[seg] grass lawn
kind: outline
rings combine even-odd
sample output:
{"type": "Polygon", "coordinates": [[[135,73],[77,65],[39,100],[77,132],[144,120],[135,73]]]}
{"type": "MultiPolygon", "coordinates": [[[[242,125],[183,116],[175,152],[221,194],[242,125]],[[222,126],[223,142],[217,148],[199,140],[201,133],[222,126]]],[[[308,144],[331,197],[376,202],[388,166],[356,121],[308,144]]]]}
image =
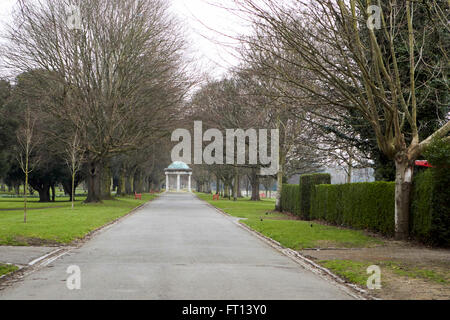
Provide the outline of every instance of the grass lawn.
{"type": "MultiPolygon", "coordinates": [[[[83,238],[88,233],[126,214],[136,207],[156,197],[158,195],[142,194],[142,200],[135,200],[134,197],[121,197],[114,200],[108,200],[98,204],[85,204],[81,202],[77,202],[73,211],[70,207],[70,202],[59,202],[65,207],[59,208],[52,208],[31,210],[27,212],[27,223],[23,223],[23,211],[0,211],[0,245],[34,245],[57,244],[68,244],[74,240],[83,238]]],[[[44,207],[51,207],[52,203],[46,203],[44,207]]],[[[54,203],[53,206],[58,206],[58,203],[54,203]]]]}
{"type": "Polygon", "coordinates": [[[334,247],[343,248],[368,247],[377,245],[383,243],[375,238],[366,236],[360,231],[339,228],[331,226],[325,226],[320,224],[296,220],[265,220],[261,221],[252,219],[252,220],[243,221],[246,225],[259,232],[279,242],[284,246],[295,250],[299,250],[307,248],[327,248],[334,247]]]}
{"type": "MultiPolygon", "coordinates": [[[[60,207],[60,206],[69,207],[71,206],[71,202],[69,202],[70,197],[59,197],[55,199],[55,202],[44,203],[40,203],[38,198],[28,198],[27,203],[27,207],[32,209],[37,208],[60,207]]],[[[6,211],[9,209],[23,209],[24,205],[24,198],[0,198],[0,211],[6,211]]],[[[84,201],[85,197],[76,197],[76,205],[82,201],[84,201]]]]}
{"type": "Polygon", "coordinates": [[[256,202],[250,201],[247,199],[239,199],[238,201],[226,200],[212,201],[212,195],[197,193],[200,198],[221,209],[234,217],[247,218],[241,222],[257,231],[281,243],[284,246],[296,250],[307,248],[350,247],[370,247],[383,243],[372,237],[364,235],[362,231],[344,229],[331,226],[326,226],[310,222],[290,219],[286,220],[287,216],[285,214],[273,212],[275,204],[275,199],[267,199],[256,202]]]}
{"type": "Polygon", "coordinates": [[[0,262],[0,277],[7,274],[15,271],[19,268],[13,265],[11,265],[1,264],[0,262]]]}
{"type": "Polygon", "coordinates": [[[326,260],[324,261],[319,261],[320,264],[349,281],[358,284],[363,287],[365,287],[369,276],[367,273],[367,267],[371,265],[376,265],[380,267],[381,273],[381,283],[383,287],[383,274],[392,273],[398,276],[409,278],[413,278],[426,280],[445,285],[450,284],[450,272],[437,271],[421,267],[411,266],[407,264],[391,261],[374,261],[370,262],[366,261],[362,262],[349,260],[326,260]]]}
{"type": "Polygon", "coordinates": [[[222,199],[213,201],[212,199],[212,195],[208,194],[200,193],[195,193],[199,198],[208,202],[218,208],[235,217],[245,218],[250,219],[254,219],[262,217],[280,218],[286,216],[279,213],[272,213],[270,212],[274,210],[275,204],[275,199],[264,199],[260,201],[249,201],[249,198],[241,198],[236,201],[230,200],[226,200],[222,199]],[[266,211],[271,213],[269,215],[266,215],[266,211]]]}

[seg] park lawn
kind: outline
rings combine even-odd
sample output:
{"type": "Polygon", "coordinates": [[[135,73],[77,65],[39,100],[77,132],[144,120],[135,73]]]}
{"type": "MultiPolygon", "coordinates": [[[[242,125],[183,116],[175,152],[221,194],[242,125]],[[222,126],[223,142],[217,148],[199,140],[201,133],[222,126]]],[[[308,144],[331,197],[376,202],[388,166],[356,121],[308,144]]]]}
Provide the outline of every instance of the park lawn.
{"type": "MultiPolygon", "coordinates": [[[[39,198],[27,198],[27,208],[33,209],[37,208],[60,207],[71,207],[71,202],[69,202],[70,197],[57,197],[54,202],[43,203],[39,202],[39,198]]],[[[24,198],[0,198],[0,211],[6,211],[9,209],[23,209],[24,205],[24,198]]],[[[78,203],[85,200],[85,197],[76,197],[76,203],[78,203]]]]}
{"type": "Polygon", "coordinates": [[[0,262],[0,277],[7,274],[15,271],[19,268],[13,265],[1,264],[0,262]]]}
{"type": "Polygon", "coordinates": [[[0,245],[12,245],[16,246],[37,245],[53,245],[68,244],[75,240],[80,239],[87,235],[88,233],[125,215],[138,206],[157,197],[157,195],[143,194],[141,200],[135,200],[133,196],[129,197],[122,197],[111,200],[107,200],[97,204],[85,204],[80,202],[76,203],[74,210],[68,206],[61,208],[39,209],[27,211],[27,223],[23,223],[23,211],[0,211],[0,245]]]}
{"type": "Polygon", "coordinates": [[[380,267],[381,273],[381,282],[382,288],[385,284],[383,274],[392,273],[397,276],[408,278],[422,279],[443,285],[448,285],[450,282],[450,271],[439,271],[428,268],[413,266],[401,262],[391,261],[365,261],[343,260],[324,260],[318,262],[323,266],[350,282],[357,284],[363,287],[366,286],[369,275],[367,272],[367,268],[372,265],[376,265],[380,267]]]}
{"type": "Polygon", "coordinates": [[[370,247],[382,244],[382,242],[374,238],[364,235],[362,231],[343,229],[332,226],[327,226],[307,221],[293,220],[260,220],[253,219],[242,222],[255,230],[277,241],[287,248],[298,250],[309,248],[349,248],[370,247]]]}
{"type": "Polygon", "coordinates": [[[199,198],[207,202],[229,214],[232,216],[241,218],[250,219],[258,219],[262,217],[281,218],[286,216],[280,213],[273,212],[275,205],[275,199],[264,199],[260,201],[249,201],[249,198],[240,198],[236,201],[226,199],[216,200],[212,201],[212,194],[196,193],[199,198]]]}
{"type": "Polygon", "coordinates": [[[382,241],[366,235],[361,231],[340,228],[332,226],[327,226],[312,222],[290,219],[286,214],[274,212],[275,199],[266,199],[254,202],[247,199],[239,199],[238,201],[226,200],[212,201],[212,195],[197,193],[198,197],[233,216],[246,219],[241,222],[264,235],[277,241],[284,246],[295,250],[299,250],[307,248],[328,248],[332,247],[339,248],[370,247],[382,244],[382,241]]]}

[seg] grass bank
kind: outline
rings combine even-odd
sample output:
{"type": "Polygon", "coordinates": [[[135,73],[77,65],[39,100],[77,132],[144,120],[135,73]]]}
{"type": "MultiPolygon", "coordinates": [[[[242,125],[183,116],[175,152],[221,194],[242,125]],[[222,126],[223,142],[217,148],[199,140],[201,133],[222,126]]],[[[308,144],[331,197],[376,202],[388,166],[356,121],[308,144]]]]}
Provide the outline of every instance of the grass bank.
{"type": "Polygon", "coordinates": [[[383,275],[394,273],[395,274],[402,277],[420,279],[434,282],[434,283],[446,285],[450,284],[450,272],[445,272],[422,267],[412,266],[404,263],[393,261],[363,261],[341,260],[323,260],[325,261],[318,261],[324,266],[345,279],[353,283],[359,284],[361,286],[366,286],[368,277],[367,268],[372,265],[377,265],[381,271],[381,286],[386,285],[386,281],[383,280],[383,275]]]}
{"type": "Polygon", "coordinates": [[[255,230],[277,241],[286,247],[296,250],[308,248],[321,248],[336,247],[340,248],[369,247],[382,244],[381,240],[365,235],[362,231],[345,229],[332,226],[326,226],[313,222],[297,220],[282,213],[274,212],[275,200],[271,199],[265,199],[261,201],[250,201],[245,198],[237,201],[227,200],[212,201],[212,195],[197,193],[197,196],[220,209],[233,216],[245,219],[240,221],[255,230]]]}
{"type": "MultiPolygon", "coordinates": [[[[122,197],[96,204],[85,204],[78,201],[72,211],[70,202],[59,201],[54,203],[48,203],[42,204],[36,203],[32,203],[37,209],[28,211],[27,216],[27,223],[23,223],[23,211],[0,211],[0,245],[26,246],[27,245],[51,245],[68,244],[73,241],[82,238],[92,231],[125,215],[135,208],[154,198],[158,195],[143,194],[142,200],[135,200],[134,197],[122,197]],[[39,205],[43,205],[46,209],[39,209],[39,205]]],[[[10,202],[8,208],[13,208],[10,202]]]]}
{"type": "Polygon", "coordinates": [[[0,277],[4,275],[8,274],[17,270],[19,268],[13,265],[1,264],[0,262],[0,277]]]}
{"type": "MultiPolygon", "coordinates": [[[[39,198],[27,198],[27,208],[32,209],[42,208],[57,207],[71,207],[71,202],[69,202],[69,197],[57,197],[54,202],[43,203],[39,202],[39,198]]],[[[24,198],[0,198],[0,211],[19,210],[23,209],[24,205],[24,198]]],[[[76,200],[76,204],[80,203],[85,200],[85,197],[77,197],[76,200]]]]}

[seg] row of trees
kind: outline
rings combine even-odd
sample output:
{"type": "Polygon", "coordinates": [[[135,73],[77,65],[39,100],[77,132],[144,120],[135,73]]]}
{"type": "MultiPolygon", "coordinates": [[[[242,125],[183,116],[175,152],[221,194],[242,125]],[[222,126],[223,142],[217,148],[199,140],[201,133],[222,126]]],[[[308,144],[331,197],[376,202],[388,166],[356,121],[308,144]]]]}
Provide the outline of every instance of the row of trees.
{"type": "Polygon", "coordinates": [[[192,102],[193,108],[199,110],[202,117],[214,127],[241,128],[280,128],[280,171],[278,175],[278,192],[287,168],[293,167],[296,172],[306,171],[310,168],[331,161],[347,167],[350,176],[352,168],[360,166],[374,166],[377,180],[396,180],[395,221],[397,238],[405,239],[408,235],[410,193],[414,161],[420,157],[435,138],[450,142],[448,61],[449,31],[448,23],[449,1],[368,1],[336,1],[328,0],[306,1],[236,0],[232,11],[246,18],[253,25],[253,34],[239,38],[242,44],[239,53],[244,62],[227,79],[206,84],[192,102]],[[373,19],[380,24],[369,25],[373,19]],[[307,164],[307,168],[301,168],[301,164],[307,164]],[[376,5],[375,16],[372,5],[376,5]]]}
{"type": "Polygon", "coordinates": [[[39,192],[42,201],[49,201],[49,189],[61,182],[70,195],[80,181],[85,180],[88,188],[87,202],[97,202],[110,197],[112,177],[119,194],[142,190],[149,187],[149,180],[159,186],[158,164],[164,160],[164,142],[170,134],[172,123],[181,108],[183,99],[191,84],[186,69],[186,63],[183,53],[185,45],[179,23],[169,14],[167,3],[159,0],[128,0],[118,1],[96,0],[63,0],[41,1],[19,0],[14,15],[14,21],[4,34],[4,45],[1,51],[2,65],[14,80],[1,82],[1,125],[9,129],[2,132],[1,156],[4,164],[2,177],[10,184],[25,180],[25,191],[30,186],[39,192]],[[77,19],[77,24],[72,24],[71,19],[77,19]]]}
{"type": "MultiPolygon", "coordinates": [[[[191,85],[182,53],[185,45],[179,25],[167,12],[167,7],[162,0],[133,0],[115,1],[99,0],[43,1],[19,0],[13,25],[7,32],[1,54],[4,66],[19,76],[12,84],[0,83],[4,120],[2,125],[15,134],[6,134],[3,144],[15,145],[16,165],[31,183],[40,170],[51,168],[55,163],[64,164],[74,186],[77,180],[86,179],[88,188],[88,203],[110,197],[110,182],[113,177],[119,193],[141,188],[148,181],[160,181],[170,144],[165,142],[173,127],[192,126],[193,120],[202,120],[205,129],[280,129],[279,172],[265,180],[258,175],[260,165],[208,165],[195,168],[197,186],[208,191],[212,179],[236,199],[244,179],[252,186],[252,200],[258,200],[260,181],[273,179],[277,181],[277,208],[283,181],[292,174],[313,171],[329,162],[345,166],[350,178],[353,168],[374,166],[377,179],[396,180],[396,236],[400,239],[408,237],[410,191],[414,164],[435,138],[449,142],[448,37],[449,1],[415,1],[326,0],[308,1],[237,0],[233,12],[246,18],[254,28],[252,34],[241,38],[238,53],[243,62],[222,80],[209,80],[185,102],[186,95],[191,85]],[[76,29],[68,21],[67,4],[75,5],[80,10],[76,29]],[[38,154],[54,155],[53,159],[38,154]]],[[[48,173],[42,173],[46,180],[53,176],[48,173]]],[[[3,163],[9,157],[2,152],[3,163]]]]}

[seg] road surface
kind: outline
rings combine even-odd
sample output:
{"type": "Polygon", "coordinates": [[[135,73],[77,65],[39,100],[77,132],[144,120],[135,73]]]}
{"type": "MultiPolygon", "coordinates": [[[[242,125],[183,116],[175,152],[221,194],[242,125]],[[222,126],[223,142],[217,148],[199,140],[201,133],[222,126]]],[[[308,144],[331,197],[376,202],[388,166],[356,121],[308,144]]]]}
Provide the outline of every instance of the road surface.
{"type": "Polygon", "coordinates": [[[224,216],[190,193],[166,193],[126,218],[101,232],[81,247],[73,250],[10,287],[0,291],[0,299],[195,299],[268,299],[351,299],[351,297],[332,282],[323,279],[298,265],[292,260],[234,223],[232,218],[224,216]],[[69,290],[67,286],[68,266],[78,266],[81,273],[81,289],[69,290]]]}

